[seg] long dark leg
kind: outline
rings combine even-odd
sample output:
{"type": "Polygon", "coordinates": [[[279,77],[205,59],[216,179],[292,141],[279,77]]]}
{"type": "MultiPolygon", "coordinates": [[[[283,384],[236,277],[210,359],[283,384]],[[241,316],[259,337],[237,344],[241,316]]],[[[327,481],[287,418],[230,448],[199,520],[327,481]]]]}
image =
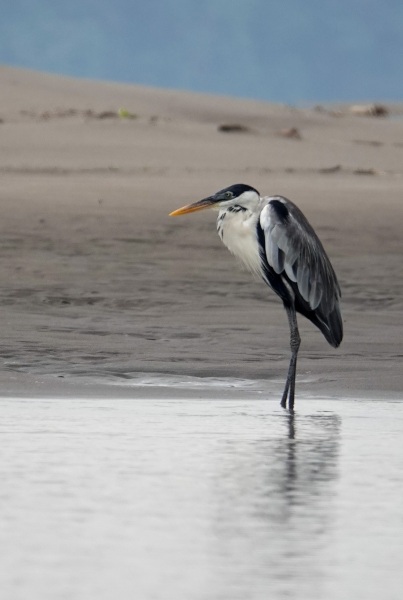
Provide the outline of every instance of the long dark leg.
{"type": "Polygon", "coordinates": [[[290,330],[290,337],[291,357],[286,382],[281,402],[281,406],[286,409],[287,405],[287,396],[288,398],[288,407],[291,412],[294,406],[296,369],[298,351],[301,341],[298,329],[296,313],[294,306],[285,306],[285,308],[289,322],[290,330]]]}

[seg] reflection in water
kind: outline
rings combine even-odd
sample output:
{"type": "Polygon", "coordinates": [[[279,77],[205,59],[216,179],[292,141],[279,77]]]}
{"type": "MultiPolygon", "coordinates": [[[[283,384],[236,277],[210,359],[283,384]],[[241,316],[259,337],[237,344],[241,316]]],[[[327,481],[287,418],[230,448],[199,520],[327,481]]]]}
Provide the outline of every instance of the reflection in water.
{"type": "Polygon", "coordinates": [[[401,552],[403,536],[401,492],[403,485],[403,403],[323,400],[306,408],[313,413],[291,415],[268,402],[216,399],[75,399],[46,400],[0,399],[1,418],[0,431],[4,441],[0,455],[0,527],[3,548],[0,587],[3,598],[80,599],[140,598],[146,600],[341,600],[400,600],[402,595],[401,552]]]}
{"type": "Polygon", "coordinates": [[[287,504],[292,505],[297,499],[301,501],[322,497],[329,489],[325,484],[337,478],[337,461],[340,425],[340,418],[336,415],[313,415],[306,417],[298,417],[294,414],[287,414],[285,418],[287,423],[287,437],[278,445],[277,452],[280,460],[285,459],[285,471],[283,485],[283,494],[287,504]]]}
{"type": "MultiPolygon", "coordinates": [[[[328,589],[343,567],[356,574],[345,555],[352,543],[347,533],[342,553],[335,537],[336,526],[340,527],[340,509],[348,519],[357,496],[340,498],[339,469],[346,480],[346,462],[340,470],[339,461],[346,453],[346,421],[343,415],[343,453],[340,449],[341,421],[330,402],[328,412],[314,407],[311,415],[290,414],[269,403],[259,401],[114,399],[38,400],[11,400],[2,402],[2,434],[7,437],[0,460],[3,493],[0,497],[0,524],[3,544],[6,549],[0,584],[4,598],[82,598],[102,600],[121,598],[196,600],[230,600],[355,598],[328,589]]],[[[370,465],[366,455],[371,446],[365,433],[352,455],[364,457],[359,465],[370,465]]],[[[371,491],[373,478],[367,477],[371,491]]],[[[352,438],[357,442],[357,427],[352,438]]]]}
{"type": "MultiPolygon", "coordinates": [[[[217,479],[217,485],[220,490],[215,523],[215,538],[219,553],[227,556],[230,561],[240,561],[240,556],[249,556],[248,564],[252,572],[264,574],[262,581],[273,583],[279,593],[288,597],[288,593],[297,586],[301,593],[299,597],[320,598],[323,563],[323,555],[327,550],[335,518],[333,512],[335,483],[338,477],[337,465],[339,448],[340,418],[333,413],[319,413],[308,416],[285,413],[278,416],[280,427],[275,428],[276,434],[267,438],[242,440],[231,444],[224,455],[229,459],[223,461],[217,479]],[[320,555],[320,568],[316,560],[320,555]]],[[[235,570],[234,589],[242,590],[243,575],[235,570]]]]}

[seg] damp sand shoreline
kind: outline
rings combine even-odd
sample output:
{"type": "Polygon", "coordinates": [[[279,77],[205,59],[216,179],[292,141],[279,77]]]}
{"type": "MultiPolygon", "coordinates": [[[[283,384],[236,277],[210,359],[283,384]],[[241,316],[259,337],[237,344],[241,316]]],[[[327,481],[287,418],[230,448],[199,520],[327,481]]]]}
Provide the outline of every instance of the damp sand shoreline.
{"type": "MultiPolygon", "coordinates": [[[[0,303],[2,318],[0,393],[6,395],[53,394],[60,397],[73,392],[134,395],[150,393],[129,383],[143,374],[172,377],[224,378],[266,382],[269,399],[281,389],[289,358],[287,318],[275,294],[240,268],[216,237],[214,214],[192,215],[176,219],[168,218],[169,211],[239,180],[254,186],[264,194],[283,194],[298,204],[318,232],[339,277],[343,295],[344,341],[338,350],[331,349],[318,331],[303,319],[299,319],[302,341],[298,366],[297,393],[314,397],[325,394],[334,397],[398,396],[402,393],[403,285],[401,275],[401,242],[403,167],[403,124],[399,119],[355,116],[346,111],[336,116],[331,110],[302,109],[249,101],[78,80],[2,67],[0,73],[3,96],[1,116],[0,303]],[[219,131],[222,124],[242,124],[242,130],[228,132],[219,131]],[[285,137],[282,132],[294,126],[300,134],[299,138],[285,137]],[[117,118],[118,108],[125,107],[135,118],[117,118]],[[124,380],[125,386],[110,385],[110,380],[124,380]]],[[[224,393],[221,386],[214,393],[224,393]]]]}

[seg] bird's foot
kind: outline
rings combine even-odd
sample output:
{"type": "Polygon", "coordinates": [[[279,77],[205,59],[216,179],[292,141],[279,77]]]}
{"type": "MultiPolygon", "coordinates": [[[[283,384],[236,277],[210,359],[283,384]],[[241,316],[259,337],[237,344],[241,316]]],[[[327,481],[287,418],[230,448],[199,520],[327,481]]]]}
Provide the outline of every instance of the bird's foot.
{"type": "Polygon", "coordinates": [[[285,389],[280,403],[282,408],[287,409],[287,407],[290,413],[294,413],[294,394],[293,394],[290,389],[290,394],[287,386],[286,389],[285,389]],[[287,399],[288,401],[288,408],[287,405],[287,399]]]}

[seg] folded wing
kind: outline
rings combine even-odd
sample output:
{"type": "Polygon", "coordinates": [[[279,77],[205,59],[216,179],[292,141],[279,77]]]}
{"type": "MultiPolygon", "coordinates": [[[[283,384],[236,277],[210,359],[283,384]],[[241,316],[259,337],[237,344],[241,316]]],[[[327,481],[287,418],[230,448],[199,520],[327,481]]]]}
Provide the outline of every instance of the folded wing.
{"type": "Polygon", "coordinates": [[[268,264],[275,273],[280,276],[294,291],[296,308],[317,325],[321,330],[331,345],[338,346],[342,340],[343,332],[339,303],[341,293],[337,278],[329,259],[319,239],[303,213],[291,201],[279,196],[266,199],[266,204],[260,214],[260,226],[264,234],[265,253],[268,264]]]}

